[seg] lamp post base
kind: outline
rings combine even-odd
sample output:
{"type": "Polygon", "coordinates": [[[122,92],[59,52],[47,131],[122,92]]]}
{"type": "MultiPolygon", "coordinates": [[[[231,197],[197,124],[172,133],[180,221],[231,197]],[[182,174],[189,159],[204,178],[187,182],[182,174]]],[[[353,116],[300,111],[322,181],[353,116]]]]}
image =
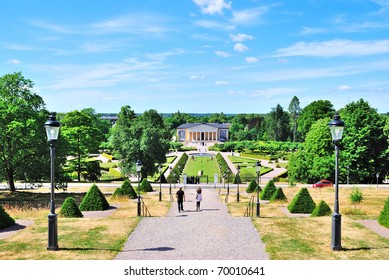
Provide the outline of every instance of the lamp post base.
{"type": "Polygon", "coordinates": [[[336,212],[332,214],[332,232],[331,249],[334,251],[338,251],[342,250],[341,243],[341,214],[336,212]]]}
{"type": "Polygon", "coordinates": [[[48,215],[48,245],[47,250],[55,251],[58,250],[58,239],[57,220],[57,215],[52,213],[48,215]]]}
{"type": "Polygon", "coordinates": [[[237,196],[237,202],[239,202],[240,201],[239,196],[240,196],[238,191],[237,196]]]}
{"type": "Polygon", "coordinates": [[[141,216],[141,203],[138,199],[137,208],[137,216],[141,216]]]}
{"type": "Polygon", "coordinates": [[[259,217],[260,217],[260,204],[258,201],[256,204],[256,216],[259,217]]]}

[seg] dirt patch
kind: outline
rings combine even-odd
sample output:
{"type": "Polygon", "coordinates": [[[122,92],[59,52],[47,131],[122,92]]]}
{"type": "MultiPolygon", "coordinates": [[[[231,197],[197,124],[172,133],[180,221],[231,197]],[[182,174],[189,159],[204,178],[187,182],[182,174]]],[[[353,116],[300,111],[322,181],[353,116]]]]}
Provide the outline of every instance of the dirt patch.
{"type": "Polygon", "coordinates": [[[379,224],[377,220],[358,220],[357,222],[361,223],[362,224],[373,231],[382,236],[386,238],[389,238],[389,229],[384,227],[379,224]]]}
{"type": "Polygon", "coordinates": [[[109,216],[114,213],[117,209],[117,207],[115,206],[109,206],[109,209],[102,211],[82,211],[84,218],[105,218],[109,216]]]}
{"type": "Polygon", "coordinates": [[[16,220],[14,225],[11,226],[3,229],[0,229],[0,239],[4,239],[7,238],[13,234],[33,224],[33,221],[31,220],[16,220]]]}
{"type": "Polygon", "coordinates": [[[312,214],[308,214],[294,213],[290,213],[288,209],[286,208],[288,207],[280,207],[281,210],[286,216],[296,218],[304,218],[312,216],[310,215],[312,214]]]}

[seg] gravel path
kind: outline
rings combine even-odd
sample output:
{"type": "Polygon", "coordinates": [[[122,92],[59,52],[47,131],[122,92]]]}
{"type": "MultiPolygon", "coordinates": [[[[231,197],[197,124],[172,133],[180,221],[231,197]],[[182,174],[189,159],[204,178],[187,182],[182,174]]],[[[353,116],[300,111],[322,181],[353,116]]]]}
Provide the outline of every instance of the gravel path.
{"type": "Polygon", "coordinates": [[[196,212],[195,190],[192,186],[185,189],[186,202],[184,202],[184,212],[178,213],[177,202],[174,202],[167,216],[159,218],[143,218],[135,230],[129,237],[122,251],[115,258],[121,260],[127,259],[148,260],[252,260],[269,259],[268,255],[258,233],[252,225],[250,218],[240,217],[233,217],[229,215],[225,204],[221,202],[215,189],[203,187],[203,201],[201,205],[201,211],[196,212]]]}

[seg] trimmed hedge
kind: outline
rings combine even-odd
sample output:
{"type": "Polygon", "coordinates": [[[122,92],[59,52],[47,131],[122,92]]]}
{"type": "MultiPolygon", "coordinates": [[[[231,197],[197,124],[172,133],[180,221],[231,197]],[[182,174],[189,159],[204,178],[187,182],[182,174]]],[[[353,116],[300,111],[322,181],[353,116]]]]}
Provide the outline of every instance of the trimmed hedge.
{"type": "Polygon", "coordinates": [[[274,183],[274,180],[269,180],[262,191],[260,197],[263,200],[270,200],[273,195],[276,191],[277,189],[274,183]]]}
{"type": "Polygon", "coordinates": [[[105,197],[95,183],[92,186],[86,194],[81,203],[79,207],[80,211],[99,211],[106,210],[109,208],[109,204],[106,199],[105,197]]]}
{"type": "Polygon", "coordinates": [[[246,192],[248,193],[252,193],[256,191],[257,189],[257,185],[258,187],[256,180],[252,179],[254,180],[251,180],[247,188],[246,187],[246,192]]]}
{"type": "Polygon", "coordinates": [[[141,183],[140,186],[140,190],[144,192],[152,192],[153,190],[153,189],[149,181],[145,178],[144,178],[141,183]]]}
{"type": "Polygon", "coordinates": [[[131,199],[133,199],[137,198],[137,195],[134,189],[131,184],[128,180],[125,180],[121,186],[120,188],[122,191],[123,195],[127,196],[131,199]]]}
{"type": "Polygon", "coordinates": [[[233,184],[242,184],[242,181],[240,175],[237,173],[234,178],[233,184]]]}
{"type": "Polygon", "coordinates": [[[325,201],[321,200],[317,206],[316,206],[311,215],[311,217],[327,216],[331,215],[331,210],[327,203],[325,201]]]}
{"type": "Polygon", "coordinates": [[[385,203],[384,207],[379,216],[378,219],[379,224],[387,228],[389,228],[389,196],[385,203]]]}
{"type": "Polygon", "coordinates": [[[311,214],[315,208],[317,206],[316,205],[311,196],[307,188],[302,188],[299,192],[294,198],[291,203],[287,207],[290,213],[304,213],[311,214]]]}
{"type": "Polygon", "coordinates": [[[83,216],[73,197],[67,197],[63,203],[60,210],[59,215],[66,218],[82,218],[83,216]]]}
{"type": "Polygon", "coordinates": [[[9,215],[2,207],[0,204],[0,229],[6,228],[15,224],[15,220],[11,217],[9,215]]]}
{"type": "Polygon", "coordinates": [[[277,188],[276,190],[270,199],[270,202],[283,201],[287,201],[287,198],[284,193],[281,187],[277,188]]]}

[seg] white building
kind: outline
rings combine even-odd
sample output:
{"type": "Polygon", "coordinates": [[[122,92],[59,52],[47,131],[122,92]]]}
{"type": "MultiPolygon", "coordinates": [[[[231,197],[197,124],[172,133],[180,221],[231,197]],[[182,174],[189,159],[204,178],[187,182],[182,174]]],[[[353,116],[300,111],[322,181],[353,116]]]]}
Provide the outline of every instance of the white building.
{"type": "Polygon", "coordinates": [[[216,142],[221,141],[223,142],[229,140],[229,129],[232,125],[229,123],[185,123],[187,124],[180,125],[177,129],[177,140],[181,142],[216,142]]]}

